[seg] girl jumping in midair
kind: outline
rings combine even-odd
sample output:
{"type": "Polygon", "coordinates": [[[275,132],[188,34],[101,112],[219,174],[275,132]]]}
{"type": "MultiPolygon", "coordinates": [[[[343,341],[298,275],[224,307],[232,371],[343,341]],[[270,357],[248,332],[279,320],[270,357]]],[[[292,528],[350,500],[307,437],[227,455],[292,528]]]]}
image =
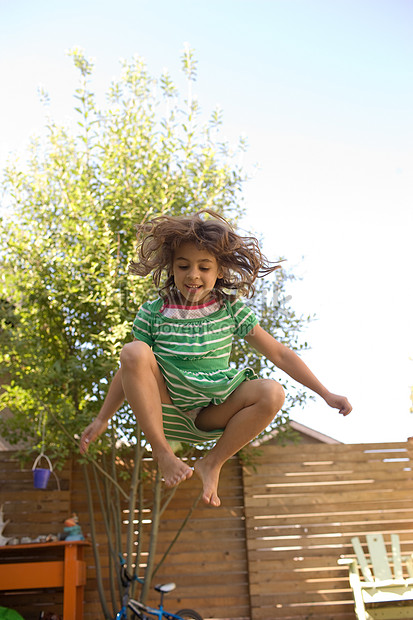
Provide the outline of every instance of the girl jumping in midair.
{"type": "Polygon", "coordinates": [[[255,280],[274,271],[279,265],[270,264],[263,255],[255,238],[240,236],[219,214],[206,210],[189,217],[160,216],[138,228],[139,247],[137,260],[131,263],[130,270],[141,277],[152,273],[160,297],[143,304],[136,316],[133,326],[134,340],[123,347],[120,357],[121,366],[114,377],[98,416],[83,432],[80,442],[81,453],[106,429],[109,420],[126,399],[130,405],[151,447],[167,486],[172,487],[191,477],[194,471],[175,455],[167,439],[164,423],[168,411],[173,410],[185,418],[202,437],[219,437],[204,457],[195,463],[194,470],[202,480],[204,503],[217,507],[221,504],[218,494],[219,475],[223,464],[269,425],[284,404],[284,390],[275,380],[259,378],[250,368],[235,369],[228,366],[233,334],[241,336],[255,349],[291,377],[319,395],[342,415],[348,415],[352,408],[346,398],[329,392],[295,353],[280,343],[260,326],[255,315],[235,294],[252,295],[255,280]]]}

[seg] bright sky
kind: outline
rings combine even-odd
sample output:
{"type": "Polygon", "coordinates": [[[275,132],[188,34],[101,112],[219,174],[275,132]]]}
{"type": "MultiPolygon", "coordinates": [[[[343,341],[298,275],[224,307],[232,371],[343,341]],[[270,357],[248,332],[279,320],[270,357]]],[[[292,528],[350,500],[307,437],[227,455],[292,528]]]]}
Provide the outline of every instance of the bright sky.
{"type": "Polygon", "coordinates": [[[77,75],[65,51],[77,45],[96,60],[94,88],[102,94],[119,71],[119,59],[138,54],[146,59],[152,75],[159,75],[165,66],[180,83],[180,56],[186,41],[194,48],[199,62],[196,92],[205,112],[219,104],[224,110],[224,133],[232,140],[245,133],[249,143],[247,163],[260,163],[260,170],[245,189],[246,228],[264,236],[264,249],[272,260],[283,254],[301,280],[291,290],[293,306],[304,313],[315,313],[318,318],[305,333],[312,348],[302,357],[330,390],[347,395],[355,410],[344,420],[320,400],[292,414],[294,419],[345,442],[403,441],[413,433],[410,392],[413,379],[412,269],[413,208],[413,2],[409,0],[116,0],[1,0],[0,5],[0,163],[12,150],[22,150],[32,134],[42,132],[44,120],[36,89],[42,84],[50,94],[52,115],[60,122],[71,116],[77,75]]]}

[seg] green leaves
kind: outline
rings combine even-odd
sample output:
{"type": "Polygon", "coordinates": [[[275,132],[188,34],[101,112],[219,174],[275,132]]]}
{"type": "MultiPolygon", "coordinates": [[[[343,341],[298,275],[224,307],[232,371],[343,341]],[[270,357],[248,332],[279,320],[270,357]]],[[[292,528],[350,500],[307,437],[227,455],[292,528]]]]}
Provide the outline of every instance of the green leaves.
{"type": "MultiPolygon", "coordinates": [[[[136,56],[122,64],[120,77],[108,87],[106,107],[97,107],[91,87],[94,63],[77,47],[69,53],[80,75],[75,94],[74,122],[69,130],[48,119],[44,136],[31,142],[26,166],[10,161],[3,174],[10,216],[0,221],[0,255],[2,290],[0,309],[0,376],[4,389],[1,404],[10,408],[13,417],[0,420],[0,433],[14,443],[30,437],[30,445],[39,445],[38,423],[47,418],[45,440],[49,449],[62,456],[77,450],[75,438],[97,413],[104,398],[111,375],[117,369],[120,350],[130,337],[131,323],[139,305],[154,293],[149,279],[130,277],[127,267],[135,252],[135,225],[161,213],[180,214],[210,207],[236,219],[241,213],[242,186],[246,176],[238,161],[247,144],[243,137],[233,151],[221,136],[222,110],[216,109],[204,120],[192,92],[198,69],[193,50],[186,46],[181,60],[189,91],[183,100],[166,69],[158,80],[149,74],[144,60],[136,56]]],[[[263,301],[269,293],[267,283],[261,282],[252,304],[264,328],[293,348],[302,349],[301,332],[307,318],[296,316],[288,304],[284,309],[263,301]]],[[[275,371],[241,341],[234,344],[234,362],[249,365],[266,377],[275,371]]],[[[111,422],[113,435],[131,440],[135,431],[135,421],[126,405],[111,422]]],[[[303,393],[289,389],[290,399],[280,422],[287,420],[290,406],[305,399],[303,393]]],[[[285,298],[286,273],[278,272],[279,299],[285,298]]]]}
{"type": "Polygon", "coordinates": [[[195,81],[197,73],[197,62],[195,58],[195,54],[194,50],[190,47],[188,43],[185,43],[183,53],[181,57],[182,67],[185,74],[188,80],[195,81]]]}
{"type": "MultiPolygon", "coordinates": [[[[92,87],[94,62],[76,48],[68,52],[79,74],[72,122],[69,127],[60,126],[49,116],[53,103],[42,93],[48,112],[44,135],[30,144],[27,164],[10,162],[3,175],[10,216],[0,222],[0,255],[2,286],[0,310],[0,376],[5,389],[1,402],[11,409],[13,416],[6,421],[0,418],[0,433],[13,442],[28,437],[31,445],[39,445],[38,424],[47,415],[45,440],[49,449],[62,456],[77,449],[74,438],[98,412],[107,388],[107,380],[117,368],[120,349],[129,338],[132,321],[138,306],[152,294],[150,280],[131,277],[127,268],[135,249],[135,225],[160,213],[180,214],[211,206],[220,211],[237,211],[244,174],[236,165],[236,155],[223,154],[219,132],[220,116],[216,112],[210,120],[202,121],[198,106],[184,101],[166,70],[158,80],[150,75],[143,59],[136,56],[122,63],[120,77],[108,87],[106,107],[98,107],[92,87]]],[[[112,423],[116,435],[132,438],[135,422],[125,407],[112,423]]],[[[185,49],[182,68],[192,88],[196,75],[196,63],[193,50],[185,49]]]]}
{"type": "Polygon", "coordinates": [[[84,54],[84,49],[77,47],[75,47],[67,52],[67,55],[73,58],[74,64],[80,73],[83,78],[92,74],[94,66],[94,62],[92,58],[87,59],[84,54]]]}

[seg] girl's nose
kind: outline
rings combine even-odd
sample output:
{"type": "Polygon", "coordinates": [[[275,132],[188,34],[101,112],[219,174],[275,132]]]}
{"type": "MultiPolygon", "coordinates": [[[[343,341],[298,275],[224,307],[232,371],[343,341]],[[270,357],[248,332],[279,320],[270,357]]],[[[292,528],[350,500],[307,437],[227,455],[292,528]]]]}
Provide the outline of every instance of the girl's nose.
{"type": "Polygon", "coordinates": [[[199,276],[199,270],[195,267],[188,269],[188,277],[191,279],[197,279],[199,276]]]}

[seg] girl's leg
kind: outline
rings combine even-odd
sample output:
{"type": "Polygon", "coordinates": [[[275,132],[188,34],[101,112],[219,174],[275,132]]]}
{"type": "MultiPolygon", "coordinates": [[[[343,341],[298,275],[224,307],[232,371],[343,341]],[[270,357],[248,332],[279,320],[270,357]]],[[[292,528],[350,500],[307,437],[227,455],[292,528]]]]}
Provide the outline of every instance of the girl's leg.
{"type": "Polygon", "coordinates": [[[195,464],[195,471],[202,478],[204,488],[203,495],[204,502],[218,507],[221,503],[217,493],[220,471],[225,462],[267,427],[281,408],[285,397],[283,387],[274,380],[260,379],[243,382],[228,398],[222,405],[212,405],[202,410],[196,418],[196,427],[206,431],[221,428],[225,429],[223,434],[214,447],[208,452],[206,456],[195,464]]]}
{"type": "Polygon", "coordinates": [[[189,478],[193,473],[192,469],[177,457],[172,450],[165,437],[163,429],[162,412],[162,403],[171,404],[171,400],[155,357],[150,347],[141,341],[133,341],[123,347],[120,358],[122,382],[125,395],[139,423],[146,438],[151,445],[153,456],[157,460],[167,486],[172,487],[189,478]]]}

